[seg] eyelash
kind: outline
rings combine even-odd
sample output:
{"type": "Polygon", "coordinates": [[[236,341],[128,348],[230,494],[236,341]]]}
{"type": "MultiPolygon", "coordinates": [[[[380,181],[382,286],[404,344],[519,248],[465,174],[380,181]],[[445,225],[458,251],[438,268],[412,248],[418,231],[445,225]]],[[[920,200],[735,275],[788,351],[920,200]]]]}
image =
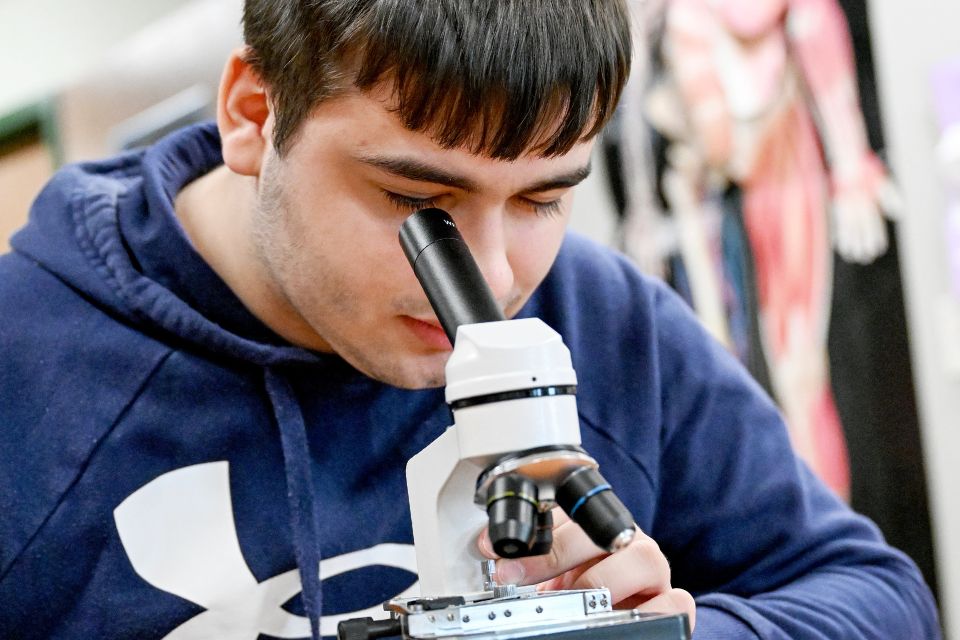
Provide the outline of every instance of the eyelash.
{"type": "MultiPolygon", "coordinates": [[[[403,211],[412,213],[418,210],[434,206],[436,202],[437,198],[428,198],[422,199],[405,196],[385,190],[383,190],[384,195],[394,206],[403,211]]],[[[544,203],[536,202],[530,200],[524,199],[524,202],[533,209],[536,214],[546,217],[554,217],[560,213],[560,199],[544,203]]]]}
{"type": "Polygon", "coordinates": [[[388,200],[398,208],[404,211],[414,212],[418,210],[430,207],[435,204],[436,199],[432,198],[423,199],[413,198],[384,190],[383,193],[388,200]]]}

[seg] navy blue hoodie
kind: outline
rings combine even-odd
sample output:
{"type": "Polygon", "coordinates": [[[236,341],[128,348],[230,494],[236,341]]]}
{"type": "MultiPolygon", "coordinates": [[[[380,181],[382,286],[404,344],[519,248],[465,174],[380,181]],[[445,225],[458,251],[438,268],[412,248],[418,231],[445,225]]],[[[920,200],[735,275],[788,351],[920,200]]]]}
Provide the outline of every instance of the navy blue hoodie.
{"type": "MultiPolygon", "coordinates": [[[[221,163],[217,131],[209,125],[179,131],[147,151],[63,169],[39,195],[27,226],[12,239],[13,252],[0,257],[0,638],[231,638],[303,638],[315,634],[332,635],[339,618],[377,612],[382,601],[417,589],[404,475],[405,462],[443,431],[450,419],[441,390],[404,391],[365,377],[339,358],[291,347],[254,318],[194,250],[174,217],[172,199],[185,184],[221,163]]],[[[570,234],[549,274],[520,315],[537,316],[561,333],[574,358],[583,442],[644,530],[657,540],[672,566],[672,582],[697,596],[697,638],[924,639],[940,637],[930,592],[908,558],[885,545],[873,524],[844,507],[793,455],[779,413],[736,362],[705,335],[685,306],[663,286],[641,276],[624,258],[570,234]]]]}

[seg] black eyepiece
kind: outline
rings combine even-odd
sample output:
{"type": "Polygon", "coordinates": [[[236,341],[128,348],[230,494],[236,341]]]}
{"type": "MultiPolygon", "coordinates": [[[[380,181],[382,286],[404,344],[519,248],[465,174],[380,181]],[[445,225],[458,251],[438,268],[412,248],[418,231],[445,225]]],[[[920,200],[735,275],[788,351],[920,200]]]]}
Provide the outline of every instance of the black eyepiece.
{"type": "Polygon", "coordinates": [[[618,550],[630,542],[635,534],[635,525],[632,515],[614,493],[611,487],[595,468],[584,467],[571,473],[557,489],[556,498],[558,504],[585,532],[597,546],[611,552],[618,550]]]}
{"type": "Polygon", "coordinates": [[[503,314],[454,222],[445,211],[434,208],[419,210],[410,216],[403,224],[400,231],[400,243],[444,330],[451,343],[455,343],[457,327],[466,324],[504,320],[503,314]]]}

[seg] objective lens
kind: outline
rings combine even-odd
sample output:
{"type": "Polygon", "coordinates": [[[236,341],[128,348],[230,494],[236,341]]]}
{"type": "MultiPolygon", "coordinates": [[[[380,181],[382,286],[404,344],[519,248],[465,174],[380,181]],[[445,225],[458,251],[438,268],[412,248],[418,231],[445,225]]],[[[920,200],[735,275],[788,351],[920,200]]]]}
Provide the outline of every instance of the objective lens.
{"type": "Polygon", "coordinates": [[[487,505],[489,536],[495,552],[500,556],[506,558],[517,558],[530,555],[537,532],[538,492],[536,484],[524,476],[515,473],[502,476],[494,480],[489,489],[487,505]]]}
{"type": "Polygon", "coordinates": [[[585,467],[573,472],[558,488],[556,494],[557,504],[578,524],[597,546],[611,552],[618,550],[629,543],[635,533],[635,525],[632,515],[614,493],[609,485],[596,469],[585,467]]]}

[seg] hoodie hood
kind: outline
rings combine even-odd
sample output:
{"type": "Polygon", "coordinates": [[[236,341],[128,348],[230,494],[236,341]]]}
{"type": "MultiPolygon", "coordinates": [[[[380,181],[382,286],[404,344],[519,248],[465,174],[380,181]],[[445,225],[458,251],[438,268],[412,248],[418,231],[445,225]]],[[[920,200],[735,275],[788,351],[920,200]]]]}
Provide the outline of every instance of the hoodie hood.
{"type": "Polygon", "coordinates": [[[342,359],[291,346],[256,319],[194,249],[174,214],[174,197],[184,186],[223,163],[219,137],[214,123],[205,123],[176,132],[149,148],[103,161],[71,165],[61,170],[41,193],[31,209],[29,224],[12,238],[11,246],[111,313],[147,332],[166,334],[166,339],[198,346],[216,353],[263,366],[291,363],[315,363],[333,367],[345,366],[342,359]]]}

